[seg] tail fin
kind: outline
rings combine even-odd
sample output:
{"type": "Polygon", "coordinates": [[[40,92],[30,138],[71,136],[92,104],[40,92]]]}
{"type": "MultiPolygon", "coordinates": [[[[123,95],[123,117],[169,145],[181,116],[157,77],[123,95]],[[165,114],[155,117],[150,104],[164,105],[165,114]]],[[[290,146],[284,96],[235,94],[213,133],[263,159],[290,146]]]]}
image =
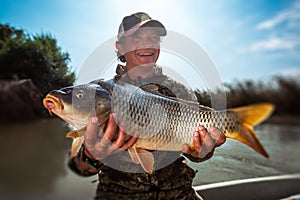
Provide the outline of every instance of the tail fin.
{"type": "Polygon", "coordinates": [[[253,126],[257,125],[265,120],[270,116],[274,109],[274,105],[267,103],[260,103],[242,107],[230,109],[232,111],[233,111],[238,114],[241,125],[241,129],[239,133],[236,133],[229,136],[230,137],[239,141],[249,146],[259,153],[268,158],[269,157],[267,153],[260,142],[259,141],[253,129],[253,126]]]}

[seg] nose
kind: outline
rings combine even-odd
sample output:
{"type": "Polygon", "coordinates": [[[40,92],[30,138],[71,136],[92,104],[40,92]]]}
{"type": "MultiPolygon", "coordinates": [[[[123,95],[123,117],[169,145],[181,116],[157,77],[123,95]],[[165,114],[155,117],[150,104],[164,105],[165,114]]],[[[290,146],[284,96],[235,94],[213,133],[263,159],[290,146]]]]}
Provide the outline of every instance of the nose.
{"type": "Polygon", "coordinates": [[[154,44],[151,39],[152,38],[143,38],[145,39],[141,39],[140,42],[139,46],[146,48],[144,47],[146,47],[150,48],[154,46],[154,44]]]}

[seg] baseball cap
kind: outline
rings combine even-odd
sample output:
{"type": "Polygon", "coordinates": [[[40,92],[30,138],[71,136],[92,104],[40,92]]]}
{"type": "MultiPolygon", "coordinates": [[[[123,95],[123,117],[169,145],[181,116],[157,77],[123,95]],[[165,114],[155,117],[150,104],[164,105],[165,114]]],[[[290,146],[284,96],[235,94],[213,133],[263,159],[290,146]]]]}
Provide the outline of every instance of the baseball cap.
{"type": "Polygon", "coordinates": [[[128,36],[132,35],[135,31],[142,27],[156,27],[158,32],[160,36],[166,36],[167,32],[163,24],[160,22],[151,18],[147,13],[142,12],[138,12],[131,15],[124,17],[119,27],[118,35],[117,38],[119,39],[123,37],[124,36],[128,36]]]}

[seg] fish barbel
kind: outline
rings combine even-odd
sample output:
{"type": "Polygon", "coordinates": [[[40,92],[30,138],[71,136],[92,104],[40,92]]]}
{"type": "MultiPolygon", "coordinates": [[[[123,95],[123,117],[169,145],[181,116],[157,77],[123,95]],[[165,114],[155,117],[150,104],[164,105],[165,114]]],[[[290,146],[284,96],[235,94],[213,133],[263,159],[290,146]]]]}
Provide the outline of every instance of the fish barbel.
{"type": "MultiPolygon", "coordinates": [[[[197,103],[175,98],[171,98],[145,91],[133,85],[125,83],[121,84],[117,84],[110,81],[100,81],[95,84],[93,83],[68,87],[52,91],[44,98],[43,103],[47,109],[78,129],[85,129],[89,119],[93,116],[97,116],[102,131],[104,131],[110,114],[114,113],[117,124],[122,123],[122,128],[128,135],[132,135],[138,131],[138,141],[128,151],[133,161],[143,167],[146,172],[152,173],[154,162],[153,155],[147,150],[158,150],[181,151],[184,144],[189,144],[193,149],[193,134],[201,124],[205,127],[215,127],[221,130],[227,138],[235,139],[247,145],[265,157],[269,156],[256,136],[253,127],[268,118],[274,109],[274,105],[267,103],[263,103],[224,110],[214,110],[208,107],[202,106],[197,103]]],[[[71,156],[73,156],[77,153],[83,142],[83,137],[81,131],[73,131],[67,135],[75,138],[72,145],[71,156]]]]}

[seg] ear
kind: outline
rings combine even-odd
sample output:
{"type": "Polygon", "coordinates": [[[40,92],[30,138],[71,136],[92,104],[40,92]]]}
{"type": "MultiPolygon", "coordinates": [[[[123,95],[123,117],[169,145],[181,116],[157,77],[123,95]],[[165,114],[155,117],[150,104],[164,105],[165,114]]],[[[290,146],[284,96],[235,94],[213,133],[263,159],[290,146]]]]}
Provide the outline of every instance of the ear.
{"type": "Polygon", "coordinates": [[[122,55],[124,55],[124,46],[121,42],[117,41],[115,44],[115,46],[118,52],[122,55]]]}

